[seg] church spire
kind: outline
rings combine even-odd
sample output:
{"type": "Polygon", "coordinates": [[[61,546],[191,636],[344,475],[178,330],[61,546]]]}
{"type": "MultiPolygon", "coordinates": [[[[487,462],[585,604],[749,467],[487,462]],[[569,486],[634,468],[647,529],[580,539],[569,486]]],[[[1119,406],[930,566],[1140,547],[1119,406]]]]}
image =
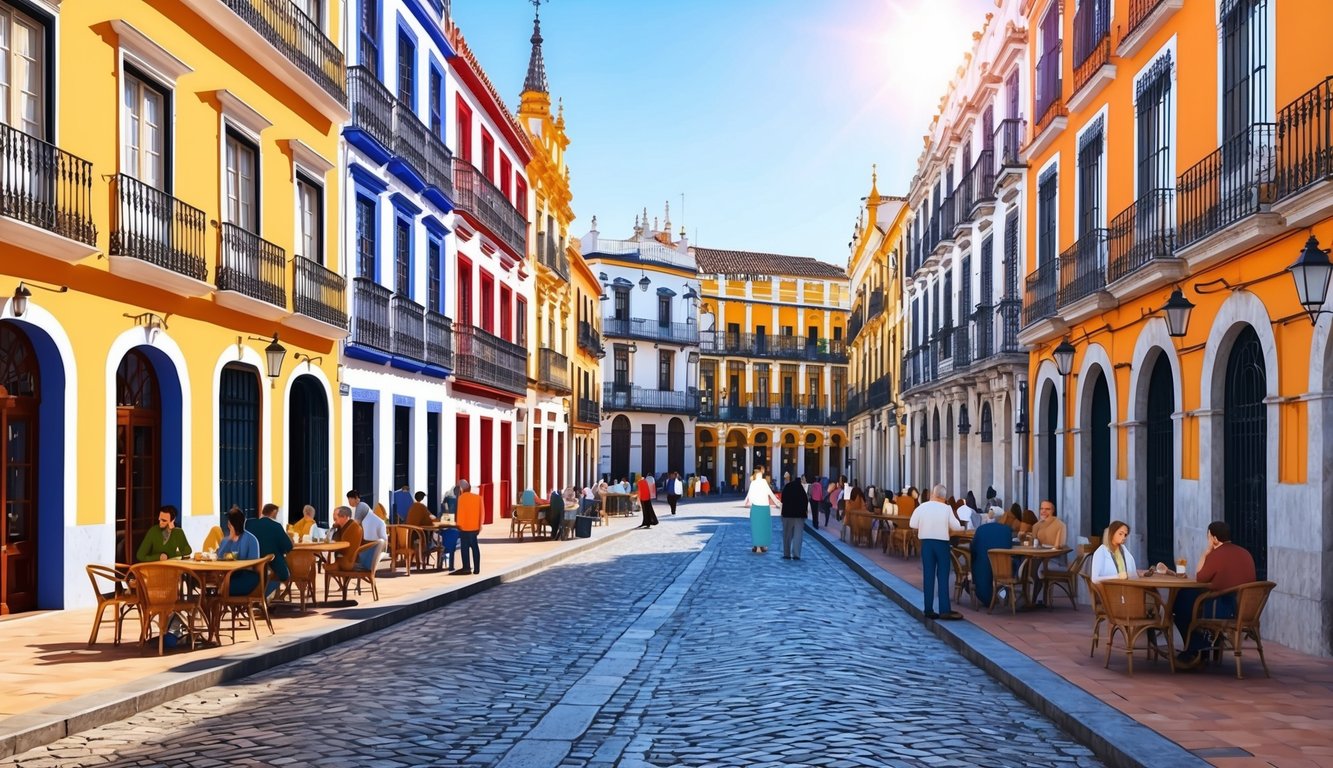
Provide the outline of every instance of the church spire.
{"type": "Polygon", "coordinates": [[[532,47],[529,65],[524,85],[524,90],[533,92],[548,93],[548,87],[541,46],[543,41],[540,30],[540,20],[539,16],[541,0],[530,0],[535,7],[534,20],[534,31],[530,39],[532,47]]]}

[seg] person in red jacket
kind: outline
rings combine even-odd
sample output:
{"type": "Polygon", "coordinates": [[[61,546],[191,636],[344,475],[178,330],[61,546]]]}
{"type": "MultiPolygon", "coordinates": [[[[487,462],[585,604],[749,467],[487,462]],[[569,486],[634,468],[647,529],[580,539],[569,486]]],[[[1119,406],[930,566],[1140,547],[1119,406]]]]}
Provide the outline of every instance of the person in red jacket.
{"type": "MultiPolygon", "coordinates": [[[[1225,521],[1215,521],[1209,524],[1207,531],[1208,545],[1198,561],[1196,580],[1208,584],[1210,591],[1222,591],[1257,580],[1255,563],[1249,551],[1231,542],[1230,527],[1225,521]]],[[[1188,669],[1198,666],[1202,659],[1200,653],[1210,644],[1200,631],[1186,636],[1193,614],[1195,604],[1204,593],[1200,589],[1181,589],[1173,608],[1173,620],[1188,647],[1177,655],[1177,665],[1188,669]]],[[[1211,618],[1230,618],[1235,616],[1237,607],[1234,594],[1205,601],[1200,615],[1211,618]]]]}
{"type": "Polygon", "coordinates": [[[462,567],[450,572],[450,575],[466,576],[480,573],[480,555],[478,543],[478,536],[481,528],[484,508],[482,498],[471,490],[470,482],[462,480],[458,484],[459,492],[456,515],[456,520],[462,551],[462,567]]]}
{"type": "Polygon", "coordinates": [[[642,508],[643,520],[639,528],[650,528],[659,522],[652,505],[656,492],[654,479],[645,472],[639,479],[637,488],[638,496],[642,508]]]}

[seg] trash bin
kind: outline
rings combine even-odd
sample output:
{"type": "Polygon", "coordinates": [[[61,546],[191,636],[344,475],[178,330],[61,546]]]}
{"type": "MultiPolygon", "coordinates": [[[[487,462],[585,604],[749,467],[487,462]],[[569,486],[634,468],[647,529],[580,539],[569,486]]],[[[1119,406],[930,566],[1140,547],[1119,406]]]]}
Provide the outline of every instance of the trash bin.
{"type": "Polygon", "coordinates": [[[598,519],[591,516],[578,515],[575,520],[574,532],[576,538],[589,538],[591,535],[591,529],[594,520],[598,519]]]}

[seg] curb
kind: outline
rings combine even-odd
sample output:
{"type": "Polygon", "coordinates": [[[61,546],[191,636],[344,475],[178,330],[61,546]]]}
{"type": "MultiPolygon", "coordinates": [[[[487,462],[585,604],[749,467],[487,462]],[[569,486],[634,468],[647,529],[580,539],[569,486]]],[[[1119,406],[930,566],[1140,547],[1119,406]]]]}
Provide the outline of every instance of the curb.
{"type": "Polygon", "coordinates": [[[85,695],[39,710],[0,719],[0,758],[13,756],[110,722],[119,721],[182,696],[234,680],[241,679],[386,628],[539,571],[629,534],[634,528],[626,528],[590,540],[583,544],[519,563],[488,578],[458,586],[437,587],[401,597],[395,602],[333,610],[333,615],[354,620],[346,625],[271,636],[266,642],[214,658],[194,660],[183,659],[173,670],[151,675],[131,683],[85,695]]]}
{"type": "Polygon", "coordinates": [[[984,671],[1061,728],[1090,748],[1099,759],[1116,768],[1180,768],[1209,765],[1209,763],[1153,730],[1093,696],[971,622],[945,622],[925,619],[921,591],[874,563],[839,540],[831,539],[820,529],[813,529],[807,521],[805,530],[855,573],[913,617],[924,624],[925,628],[966,659],[984,671]]]}

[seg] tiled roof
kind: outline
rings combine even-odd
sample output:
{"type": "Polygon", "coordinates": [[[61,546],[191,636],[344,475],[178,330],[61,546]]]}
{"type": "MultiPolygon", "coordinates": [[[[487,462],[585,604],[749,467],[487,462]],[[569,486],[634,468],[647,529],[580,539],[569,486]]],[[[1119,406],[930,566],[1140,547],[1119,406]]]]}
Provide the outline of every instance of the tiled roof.
{"type": "Polygon", "coordinates": [[[838,278],[847,279],[847,273],[843,268],[811,258],[754,252],[693,247],[699,274],[721,274],[770,275],[818,278],[838,278]]]}

